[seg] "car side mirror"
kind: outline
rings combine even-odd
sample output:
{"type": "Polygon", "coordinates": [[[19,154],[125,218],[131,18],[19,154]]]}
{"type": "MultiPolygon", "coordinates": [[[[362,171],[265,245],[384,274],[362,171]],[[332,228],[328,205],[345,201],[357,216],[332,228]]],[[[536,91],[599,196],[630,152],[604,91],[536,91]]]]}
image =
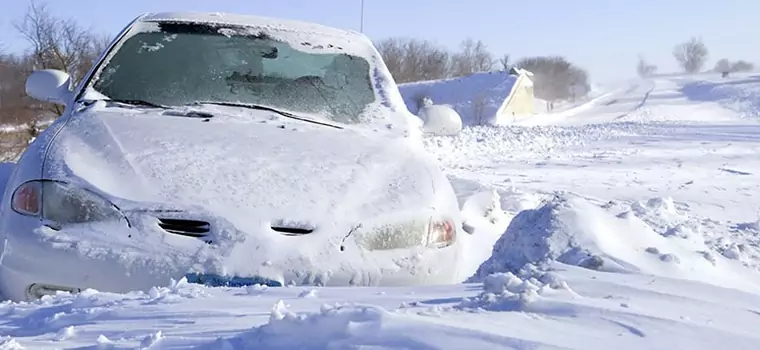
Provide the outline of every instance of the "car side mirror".
{"type": "Polygon", "coordinates": [[[72,94],[71,85],[71,79],[70,75],[62,71],[50,69],[35,70],[26,80],[25,89],[26,93],[33,98],[41,101],[64,105],[68,102],[72,94]]]}

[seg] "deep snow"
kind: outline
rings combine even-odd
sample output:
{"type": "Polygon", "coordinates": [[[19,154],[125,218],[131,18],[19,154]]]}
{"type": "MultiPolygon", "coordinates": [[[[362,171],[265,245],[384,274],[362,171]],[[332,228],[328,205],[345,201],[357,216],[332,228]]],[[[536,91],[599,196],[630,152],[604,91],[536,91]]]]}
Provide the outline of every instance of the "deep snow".
{"type": "Polygon", "coordinates": [[[626,88],[613,90],[579,108],[511,126],[465,128],[459,136],[427,137],[424,147],[441,160],[457,191],[467,230],[475,233],[465,242],[469,254],[462,268],[471,273],[467,283],[447,286],[381,288],[264,288],[211,289],[179,281],[146,291],[120,295],[88,291],[76,296],[62,294],[33,303],[0,303],[0,349],[92,348],[209,349],[345,349],[352,348],[461,349],[497,348],[542,349],[667,349],[758,348],[760,319],[760,203],[753,199],[759,189],[760,153],[760,81],[750,77],[699,77],[638,82],[626,88]]]}
{"type": "Polygon", "coordinates": [[[730,344],[731,349],[753,349],[760,338],[755,329],[760,319],[757,295],[691,282],[633,274],[603,274],[563,265],[555,265],[556,270],[529,279],[508,274],[492,276],[486,288],[479,284],[416,288],[262,288],[213,289],[180,283],[142,293],[119,295],[85,291],[82,295],[49,297],[35,305],[0,305],[3,322],[0,349],[31,349],[64,348],[106,349],[355,349],[359,347],[385,349],[673,349],[720,348],[730,344]]]}

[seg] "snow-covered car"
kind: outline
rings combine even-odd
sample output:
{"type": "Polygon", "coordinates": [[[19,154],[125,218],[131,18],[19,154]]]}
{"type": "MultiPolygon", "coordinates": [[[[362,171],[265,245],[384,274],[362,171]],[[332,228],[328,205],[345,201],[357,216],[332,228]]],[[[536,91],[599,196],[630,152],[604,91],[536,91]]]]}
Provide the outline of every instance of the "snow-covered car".
{"type": "Polygon", "coordinates": [[[397,87],[376,49],[363,34],[309,23],[230,14],[161,13],[139,16],[119,34],[76,86],[67,73],[54,70],[35,70],[27,80],[27,93],[36,99],[66,106],[64,113],[29,146],[10,175],[0,209],[0,295],[15,300],[33,299],[59,291],[77,292],[87,288],[113,292],[144,290],[186,277],[191,282],[211,284],[329,285],[391,285],[455,283],[464,232],[454,191],[436,161],[421,148],[420,121],[407,111],[397,87]]]}

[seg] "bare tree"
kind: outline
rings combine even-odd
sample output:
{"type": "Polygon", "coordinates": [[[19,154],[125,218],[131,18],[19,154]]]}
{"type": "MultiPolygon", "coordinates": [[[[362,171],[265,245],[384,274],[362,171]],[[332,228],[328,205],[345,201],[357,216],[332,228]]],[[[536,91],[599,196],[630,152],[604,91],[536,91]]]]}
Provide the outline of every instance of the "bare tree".
{"type": "MultiPolygon", "coordinates": [[[[396,82],[400,83],[463,76],[478,72],[489,71],[493,69],[496,62],[484,43],[480,40],[466,39],[460,45],[460,50],[452,54],[448,51],[426,40],[403,38],[387,38],[375,44],[375,45],[396,82]]],[[[508,69],[509,55],[504,55],[499,61],[504,69],[508,69]]]]}
{"type": "Polygon", "coordinates": [[[38,106],[41,106],[25,94],[25,82],[26,78],[32,69],[32,60],[27,57],[15,55],[5,55],[0,58],[0,123],[7,124],[15,124],[24,123],[32,119],[39,114],[38,106]]]}
{"type": "Polygon", "coordinates": [[[388,38],[381,41],[375,45],[397,83],[401,83],[425,80],[439,79],[449,77],[450,67],[450,54],[444,49],[439,47],[431,42],[425,40],[404,38],[388,38]]]}
{"type": "Polygon", "coordinates": [[[478,41],[468,38],[463,41],[460,45],[460,51],[456,53],[452,56],[452,76],[463,76],[478,72],[489,71],[493,68],[494,60],[493,56],[488,50],[486,44],[479,40],[478,41]]]}
{"type": "Polygon", "coordinates": [[[637,65],[637,72],[640,77],[647,77],[652,75],[656,73],[657,69],[657,66],[649,64],[642,56],[639,56],[638,62],[637,65]]]}
{"type": "Polygon", "coordinates": [[[510,56],[509,54],[505,54],[499,59],[499,63],[502,71],[509,71],[511,67],[510,64],[510,56]]]}
{"type": "MultiPolygon", "coordinates": [[[[90,68],[93,62],[105,48],[108,41],[106,37],[93,34],[93,32],[80,26],[74,19],[64,19],[53,16],[48,10],[46,4],[38,4],[32,0],[24,17],[13,25],[26,40],[29,46],[26,54],[27,62],[25,66],[26,74],[30,73],[32,69],[56,69],[64,71],[72,75],[72,83],[78,82],[90,68]]],[[[33,109],[41,105],[46,110],[59,115],[63,111],[60,106],[49,104],[38,105],[37,103],[33,103],[28,106],[33,109]]],[[[41,110],[40,114],[44,114],[41,110]]]]}
{"type": "Polygon", "coordinates": [[[516,67],[527,70],[533,73],[534,87],[534,92],[537,97],[549,101],[579,98],[587,94],[590,89],[587,72],[579,67],[575,66],[562,56],[540,56],[534,57],[523,58],[515,64],[516,67]]]}
{"type": "Polygon", "coordinates": [[[30,46],[30,54],[34,59],[35,69],[48,68],[66,71],[76,79],[81,78],[105,47],[103,38],[93,34],[90,30],[83,28],[73,19],[65,19],[54,17],[47,9],[47,5],[31,2],[27,11],[22,20],[14,24],[15,28],[26,40],[30,46]]]}
{"type": "Polygon", "coordinates": [[[709,52],[706,46],[700,38],[692,37],[689,41],[679,44],[674,47],[673,54],[678,63],[686,73],[692,74],[701,71],[708,58],[709,52]]]}
{"type": "Polygon", "coordinates": [[[472,114],[474,119],[475,125],[485,125],[488,121],[485,113],[486,103],[485,94],[478,94],[472,102],[472,114]]]}
{"type": "Polygon", "coordinates": [[[82,27],[74,19],[64,19],[53,16],[44,4],[31,2],[26,14],[15,23],[15,27],[27,43],[26,49],[19,53],[0,55],[0,124],[26,124],[36,127],[40,118],[54,117],[62,111],[58,106],[34,100],[25,94],[25,80],[34,69],[48,68],[59,69],[69,72],[77,81],[88,70],[94,60],[104,49],[110,40],[104,36],[99,36],[82,27]]]}

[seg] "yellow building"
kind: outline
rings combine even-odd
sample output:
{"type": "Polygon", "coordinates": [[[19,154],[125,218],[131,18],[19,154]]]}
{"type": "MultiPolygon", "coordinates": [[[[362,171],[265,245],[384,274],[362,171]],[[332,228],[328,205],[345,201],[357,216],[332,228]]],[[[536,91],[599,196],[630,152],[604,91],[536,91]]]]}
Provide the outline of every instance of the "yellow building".
{"type": "Polygon", "coordinates": [[[535,109],[534,86],[532,78],[533,74],[526,70],[511,68],[510,75],[515,76],[516,80],[512,87],[512,91],[496,113],[498,119],[508,119],[517,116],[525,116],[535,114],[535,109]]]}

